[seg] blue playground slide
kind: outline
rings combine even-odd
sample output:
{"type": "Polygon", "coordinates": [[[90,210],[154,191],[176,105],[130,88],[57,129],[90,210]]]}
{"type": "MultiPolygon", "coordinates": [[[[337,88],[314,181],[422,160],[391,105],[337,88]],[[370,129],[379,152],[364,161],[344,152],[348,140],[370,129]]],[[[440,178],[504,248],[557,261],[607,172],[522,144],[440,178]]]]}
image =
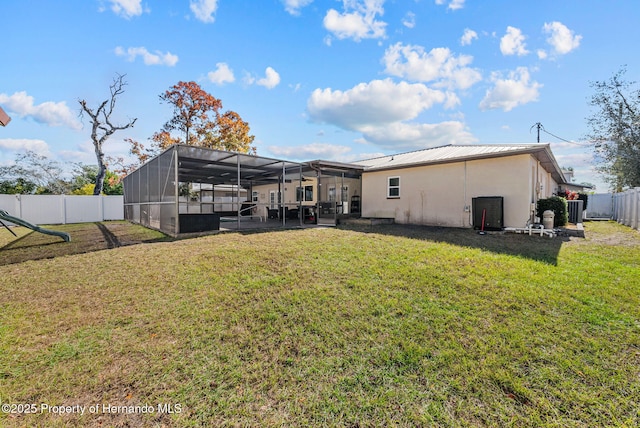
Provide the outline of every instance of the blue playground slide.
{"type": "Polygon", "coordinates": [[[65,242],[70,242],[70,236],[68,233],[64,232],[55,231],[39,227],[19,218],[9,215],[7,211],[0,210],[0,224],[4,225],[1,220],[5,220],[18,225],[31,229],[40,233],[61,237],[65,242]]]}

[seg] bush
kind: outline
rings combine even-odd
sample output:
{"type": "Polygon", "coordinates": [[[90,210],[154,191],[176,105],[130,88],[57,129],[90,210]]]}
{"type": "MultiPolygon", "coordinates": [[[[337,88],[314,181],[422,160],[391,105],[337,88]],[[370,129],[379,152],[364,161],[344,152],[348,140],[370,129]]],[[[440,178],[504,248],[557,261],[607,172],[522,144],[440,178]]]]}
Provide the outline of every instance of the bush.
{"type": "Polygon", "coordinates": [[[556,196],[552,197],[538,200],[537,205],[537,215],[541,220],[543,217],[543,212],[547,210],[551,210],[555,213],[554,222],[554,227],[558,227],[566,225],[568,222],[568,211],[567,200],[564,198],[556,196]]]}
{"type": "Polygon", "coordinates": [[[578,199],[583,201],[583,209],[585,212],[587,208],[588,198],[588,194],[584,193],[579,193],[578,195],[578,199]]]}

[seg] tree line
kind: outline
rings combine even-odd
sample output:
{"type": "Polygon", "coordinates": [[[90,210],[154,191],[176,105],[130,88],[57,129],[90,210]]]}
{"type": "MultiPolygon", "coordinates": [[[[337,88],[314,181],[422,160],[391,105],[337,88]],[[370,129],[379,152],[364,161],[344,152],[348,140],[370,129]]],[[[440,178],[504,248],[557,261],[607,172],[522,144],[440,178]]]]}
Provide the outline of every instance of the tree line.
{"type": "MultiPolygon", "coordinates": [[[[99,174],[99,168],[95,165],[85,165],[81,163],[74,163],[64,164],[32,151],[17,154],[14,165],[0,167],[0,194],[59,194],[90,195],[94,194],[95,183],[99,174]]],[[[107,170],[103,182],[102,193],[108,195],[117,195],[123,192],[120,177],[112,171],[107,170]]]]}

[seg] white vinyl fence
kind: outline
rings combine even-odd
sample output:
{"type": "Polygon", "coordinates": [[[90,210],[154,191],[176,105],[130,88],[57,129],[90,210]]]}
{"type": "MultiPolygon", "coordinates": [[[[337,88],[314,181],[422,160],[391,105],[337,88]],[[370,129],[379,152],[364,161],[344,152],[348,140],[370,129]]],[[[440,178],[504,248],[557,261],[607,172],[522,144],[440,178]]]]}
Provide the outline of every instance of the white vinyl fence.
{"type": "Polygon", "coordinates": [[[12,195],[0,194],[0,210],[6,211],[13,216],[34,224],[59,224],[92,222],[110,220],[124,220],[124,201],[122,195],[112,196],[87,196],[65,195],[12,195]]]}
{"type": "Polygon", "coordinates": [[[589,194],[588,199],[585,217],[588,219],[612,219],[614,216],[614,194],[610,193],[600,193],[598,194],[589,194]]]}
{"type": "Polygon", "coordinates": [[[614,219],[620,223],[636,229],[640,229],[640,186],[621,193],[616,193],[614,196],[614,219]]]}

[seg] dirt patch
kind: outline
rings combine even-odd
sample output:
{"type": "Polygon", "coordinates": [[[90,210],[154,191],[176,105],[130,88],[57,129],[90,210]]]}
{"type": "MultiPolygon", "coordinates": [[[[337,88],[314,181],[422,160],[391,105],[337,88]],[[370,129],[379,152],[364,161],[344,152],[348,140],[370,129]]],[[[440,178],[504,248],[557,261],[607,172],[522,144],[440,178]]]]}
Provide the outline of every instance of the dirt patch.
{"type": "Polygon", "coordinates": [[[107,244],[108,248],[115,248],[121,246],[121,244],[118,239],[104,224],[100,223],[95,223],[98,228],[99,228],[103,235],[107,244]]]}
{"type": "Polygon", "coordinates": [[[585,239],[572,240],[572,243],[585,245],[592,244],[615,246],[640,247],[640,232],[629,227],[623,226],[613,221],[593,221],[584,223],[585,235],[585,239]]]}
{"type": "Polygon", "coordinates": [[[97,223],[89,223],[49,226],[48,228],[69,233],[71,237],[71,242],[64,242],[61,238],[30,231],[20,231],[18,239],[14,239],[0,249],[0,265],[14,264],[30,260],[36,260],[109,249],[127,245],[170,240],[166,235],[143,227],[126,222],[101,222],[97,223]]]}

